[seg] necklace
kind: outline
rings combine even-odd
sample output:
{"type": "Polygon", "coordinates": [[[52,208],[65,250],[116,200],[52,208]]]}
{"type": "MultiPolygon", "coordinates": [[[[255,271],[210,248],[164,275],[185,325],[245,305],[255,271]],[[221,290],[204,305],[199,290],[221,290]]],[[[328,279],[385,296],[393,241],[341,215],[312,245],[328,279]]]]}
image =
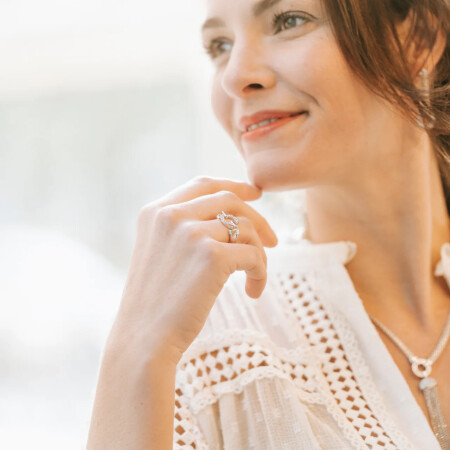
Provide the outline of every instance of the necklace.
{"type": "Polygon", "coordinates": [[[447,431],[447,426],[444,419],[437,392],[437,384],[436,380],[430,377],[432,366],[442,352],[446,345],[450,336],[450,312],[441,335],[441,336],[434,350],[428,358],[420,358],[413,354],[409,348],[391,331],[382,323],[377,319],[369,315],[371,319],[397,346],[407,357],[411,365],[411,370],[417,377],[421,378],[419,387],[424,396],[430,419],[432,429],[442,449],[446,450],[450,450],[450,437],[447,431]]]}

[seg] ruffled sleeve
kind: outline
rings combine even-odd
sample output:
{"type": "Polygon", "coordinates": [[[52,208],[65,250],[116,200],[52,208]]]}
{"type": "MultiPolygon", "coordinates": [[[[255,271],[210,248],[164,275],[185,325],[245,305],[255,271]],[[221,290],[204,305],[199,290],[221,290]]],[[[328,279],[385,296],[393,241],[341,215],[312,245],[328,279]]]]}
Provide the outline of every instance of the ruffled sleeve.
{"type": "Polygon", "coordinates": [[[232,392],[224,393],[213,403],[204,408],[195,415],[197,425],[202,431],[202,435],[189,441],[189,447],[177,446],[173,448],[202,448],[214,450],[225,449],[241,450],[254,449],[286,449],[305,448],[310,449],[333,448],[333,439],[328,438],[328,445],[324,445],[314,435],[311,426],[316,420],[303,406],[298,400],[287,381],[275,377],[271,379],[257,379],[250,383],[238,393],[232,392]]]}
{"type": "Polygon", "coordinates": [[[308,348],[302,345],[297,324],[289,322],[269,281],[262,296],[256,300],[245,295],[245,274],[236,271],[230,278],[215,303],[201,332],[185,353],[177,366],[174,431],[174,449],[220,449],[247,450],[251,449],[338,448],[347,448],[348,442],[325,407],[324,389],[318,361],[308,348]]]}
{"type": "Polygon", "coordinates": [[[437,276],[443,276],[445,279],[450,289],[450,243],[444,243],[441,248],[441,259],[437,264],[435,268],[434,275],[437,276]]]}

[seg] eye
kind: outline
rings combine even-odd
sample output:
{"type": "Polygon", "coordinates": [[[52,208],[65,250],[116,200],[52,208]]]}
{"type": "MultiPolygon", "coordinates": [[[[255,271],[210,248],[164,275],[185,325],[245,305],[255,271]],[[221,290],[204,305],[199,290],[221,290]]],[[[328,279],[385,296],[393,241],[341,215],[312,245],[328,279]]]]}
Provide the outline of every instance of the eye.
{"type": "Polygon", "coordinates": [[[211,40],[209,43],[204,46],[206,53],[213,59],[217,57],[223,53],[231,50],[232,44],[227,40],[223,38],[218,38],[211,40]]]}
{"type": "Polygon", "coordinates": [[[273,26],[276,32],[284,31],[285,30],[299,27],[310,20],[311,18],[306,16],[304,13],[294,12],[283,12],[285,13],[275,14],[273,18],[273,26]]]}

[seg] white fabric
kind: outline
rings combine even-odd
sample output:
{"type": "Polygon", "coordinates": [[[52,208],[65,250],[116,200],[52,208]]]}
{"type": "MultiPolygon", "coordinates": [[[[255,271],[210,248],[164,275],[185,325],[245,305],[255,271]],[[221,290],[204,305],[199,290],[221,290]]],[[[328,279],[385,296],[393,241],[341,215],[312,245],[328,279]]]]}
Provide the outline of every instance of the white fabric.
{"type": "MultiPolygon", "coordinates": [[[[177,366],[174,432],[174,448],[243,450],[284,449],[417,449],[440,450],[439,445],[422,411],[368,316],[344,265],[356,254],[356,244],[348,240],[315,245],[305,238],[294,244],[280,244],[272,249],[266,249],[268,260],[268,282],[262,296],[255,300],[245,294],[245,272],[236,272],[230,277],[217,299],[201,332],[185,353],[177,366]]],[[[444,244],[434,275],[444,276],[450,287],[450,244],[444,244]]]]}

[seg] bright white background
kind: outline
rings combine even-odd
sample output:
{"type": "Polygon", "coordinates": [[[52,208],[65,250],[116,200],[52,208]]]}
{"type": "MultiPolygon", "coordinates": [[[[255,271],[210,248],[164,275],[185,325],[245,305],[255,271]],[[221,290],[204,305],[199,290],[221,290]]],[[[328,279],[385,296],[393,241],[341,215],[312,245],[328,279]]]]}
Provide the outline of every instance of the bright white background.
{"type": "MultiPolygon", "coordinates": [[[[199,31],[204,15],[201,0],[173,0],[166,2],[134,0],[2,0],[0,9],[0,340],[0,449],[83,449],[85,445],[101,352],[119,302],[134,239],[136,216],[143,205],[198,174],[246,180],[245,168],[237,151],[213,117],[209,101],[209,88],[212,68],[203,52],[199,31]]],[[[251,205],[264,213],[281,238],[284,229],[289,227],[279,212],[295,205],[285,194],[264,194],[264,198],[251,205]]]]}

